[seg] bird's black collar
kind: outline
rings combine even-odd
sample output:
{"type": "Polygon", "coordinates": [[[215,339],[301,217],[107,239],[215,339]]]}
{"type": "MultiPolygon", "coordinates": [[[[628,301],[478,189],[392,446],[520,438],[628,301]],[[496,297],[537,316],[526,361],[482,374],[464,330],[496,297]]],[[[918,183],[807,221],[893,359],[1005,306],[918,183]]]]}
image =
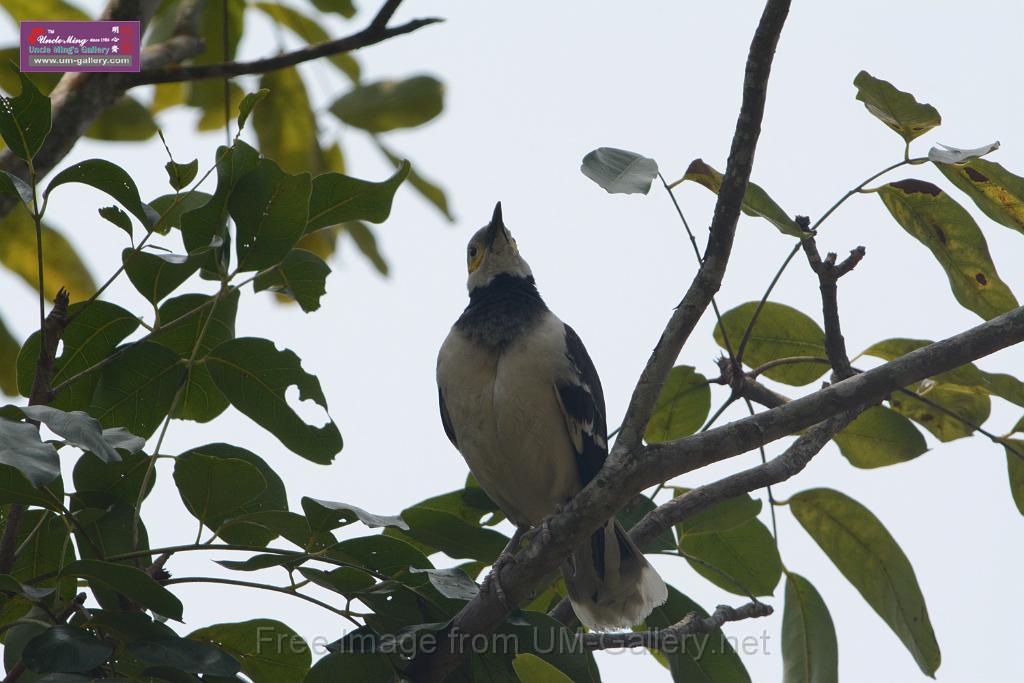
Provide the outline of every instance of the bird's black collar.
{"type": "Polygon", "coordinates": [[[503,347],[536,324],[548,309],[541,297],[532,276],[522,277],[506,273],[496,275],[487,285],[473,289],[470,293],[470,303],[454,326],[479,343],[492,347],[503,347]]]}

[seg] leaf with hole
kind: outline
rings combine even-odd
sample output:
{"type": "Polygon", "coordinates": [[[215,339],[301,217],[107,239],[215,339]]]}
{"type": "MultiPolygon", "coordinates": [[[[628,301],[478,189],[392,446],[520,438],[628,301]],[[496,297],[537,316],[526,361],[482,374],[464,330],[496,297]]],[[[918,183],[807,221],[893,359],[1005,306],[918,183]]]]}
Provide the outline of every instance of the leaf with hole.
{"type": "Polygon", "coordinates": [[[430,121],[442,112],[444,105],[444,85],[433,76],[419,75],[399,81],[389,80],[357,85],[331,105],[330,111],[345,123],[372,133],[378,133],[400,128],[416,127],[430,121]]]}
{"type": "Polygon", "coordinates": [[[879,406],[871,406],[833,438],[849,462],[858,468],[874,468],[904,462],[915,458],[928,450],[923,436],[910,420],[892,410],[879,406]]]}
{"type": "Polygon", "coordinates": [[[645,438],[648,443],[657,443],[676,439],[693,434],[700,428],[710,411],[710,389],[708,380],[691,366],[677,366],[672,369],[663,386],[645,433],[645,438]]]}
{"type": "Polygon", "coordinates": [[[509,539],[499,532],[470,524],[450,512],[422,507],[411,507],[402,512],[402,516],[409,526],[406,533],[416,540],[457,559],[466,558],[491,563],[503,550],[509,539]]]}
{"type": "Polygon", "coordinates": [[[364,220],[380,224],[390,215],[394,193],[411,171],[408,161],[403,161],[396,172],[389,178],[380,182],[365,181],[334,172],[325,173],[314,178],[309,203],[308,222],[305,229],[307,233],[326,227],[349,221],[364,220]]]}
{"type": "MultiPolygon", "coordinates": [[[[750,334],[743,358],[744,363],[753,369],[772,361],[797,357],[825,358],[824,332],[815,321],[803,313],[787,305],[766,301],[750,334]]],[[[775,366],[762,373],[769,378],[789,385],[800,386],[808,384],[823,376],[828,370],[828,363],[802,362],[775,366]]],[[[734,353],[737,349],[759,302],[747,302],[722,314],[722,324],[734,353]]],[[[715,326],[714,339],[723,348],[727,348],[721,326],[715,326]]]]}
{"type": "Polygon", "coordinates": [[[130,238],[134,235],[131,220],[128,215],[118,207],[113,205],[106,207],[101,207],[98,211],[100,216],[115,226],[127,233],[130,238]]]}
{"type": "Polygon", "coordinates": [[[885,206],[903,229],[928,248],[945,272],[954,296],[961,305],[987,320],[1019,306],[1017,300],[1009,288],[1000,278],[990,255],[987,242],[977,224],[967,211],[935,185],[921,180],[908,179],[883,185],[877,191],[885,206]]]}
{"type": "Polygon", "coordinates": [[[580,168],[581,172],[610,194],[629,194],[638,193],[647,194],[653,181],[658,175],[659,169],[655,160],[627,150],[601,146],[585,155],[580,168]]]}
{"type": "Polygon", "coordinates": [[[861,70],[855,78],[854,84],[857,89],[857,99],[863,102],[868,111],[901,136],[908,144],[914,139],[941,124],[941,117],[935,108],[926,103],[919,103],[912,94],[901,91],[887,81],[873,77],[866,71],[861,70]]]}
{"type": "Polygon", "coordinates": [[[23,73],[17,72],[21,83],[21,93],[14,97],[0,97],[0,134],[11,151],[21,159],[28,160],[38,152],[51,127],[51,110],[49,98],[41,93],[34,83],[23,73]]]}
{"type": "Polygon", "coordinates": [[[153,229],[159,216],[151,207],[142,202],[135,183],[130,174],[119,166],[105,159],[90,159],[75,164],[63,170],[51,179],[43,194],[44,198],[48,198],[51,192],[59,186],[69,183],[82,183],[93,187],[107,194],[119,202],[128,212],[132,214],[148,229],[153,229]]]}
{"type": "Polygon", "coordinates": [[[110,427],[121,426],[142,437],[149,439],[171,409],[176,395],[185,377],[185,368],[177,354],[162,345],[147,341],[130,344],[116,359],[102,369],[89,411],[102,425],[110,427]]]}
{"type": "Polygon", "coordinates": [[[814,586],[802,576],[787,572],[786,579],[782,632],[783,683],[838,683],[838,648],[835,628],[827,607],[814,586]]]}
{"type": "MultiPolygon", "coordinates": [[[[749,182],[741,203],[741,209],[745,215],[764,218],[784,234],[803,238],[805,234],[792,218],[756,183],[749,182]]],[[[720,191],[724,175],[699,158],[691,162],[680,182],[687,180],[700,184],[717,195],[720,191]]]]}
{"type": "Polygon", "coordinates": [[[255,278],[254,291],[273,291],[295,300],[305,312],[311,312],[320,308],[320,299],[326,292],[326,278],[332,270],[319,256],[303,249],[296,248],[288,252],[283,261],[272,269],[264,271],[255,278]]]}
{"type": "Polygon", "coordinates": [[[270,340],[255,338],[240,338],[224,342],[210,352],[205,362],[215,383],[234,406],[273,434],[288,448],[299,455],[319,464],[329,464],[342,447],[342,438],[334,422],[330,420],[321,427],[310,426],[289,406],[285,394],[290,385],[298,387],[300,400],[310,399],[326,411],[327,403],[317,378],[302,370],[299,358],[290,350],[278,351],[270,340]]]}
{"type": "Polygon", "coordinates": [[[409,526],[401,517],[374,514],[350,504],[315,499],[308,497],[303,497],[301,503],[310,527],[314,532],[321,531],[329,531],[352,523],[357,520],[371,528],[393,527],[408,530],[409,526]]]}
{"type": "Polygon", "coordinates": [[[835,490],[821,488],[804,491],[790,498],[789,505],[795,517],[836,566],[907,647],[923,673],[932,677],[940,664],[941,656],[929,618],[924,599],[911,564],[895,540],[878,519],[861,504],[835,490]]]}

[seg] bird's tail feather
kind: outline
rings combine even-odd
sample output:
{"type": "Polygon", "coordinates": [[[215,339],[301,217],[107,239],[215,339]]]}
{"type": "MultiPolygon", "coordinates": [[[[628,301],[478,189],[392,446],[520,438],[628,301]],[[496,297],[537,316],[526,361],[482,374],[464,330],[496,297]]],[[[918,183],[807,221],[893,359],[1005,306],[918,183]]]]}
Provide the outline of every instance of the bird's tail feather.
{"type": "Polygon", "coordinates": [[[583,624],[593,631],[632,627],[643,621],[655,607],[664,603],[668,595],[665,583],[646,559],[617,520],[613,519],[592,534],[591,541],[576,549],[563,565],[562,572],[575,613],[583,624]]]}

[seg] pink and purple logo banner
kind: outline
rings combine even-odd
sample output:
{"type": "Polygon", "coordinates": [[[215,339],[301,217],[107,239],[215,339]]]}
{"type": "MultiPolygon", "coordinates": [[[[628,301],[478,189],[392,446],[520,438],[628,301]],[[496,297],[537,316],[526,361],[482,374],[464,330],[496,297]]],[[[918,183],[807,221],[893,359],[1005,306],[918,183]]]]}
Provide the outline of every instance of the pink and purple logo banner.
{"type": "Polygon", "coordinates": [[[140,72],[140,21],[20,21],[20,68],[22,72],[140,72]]]}

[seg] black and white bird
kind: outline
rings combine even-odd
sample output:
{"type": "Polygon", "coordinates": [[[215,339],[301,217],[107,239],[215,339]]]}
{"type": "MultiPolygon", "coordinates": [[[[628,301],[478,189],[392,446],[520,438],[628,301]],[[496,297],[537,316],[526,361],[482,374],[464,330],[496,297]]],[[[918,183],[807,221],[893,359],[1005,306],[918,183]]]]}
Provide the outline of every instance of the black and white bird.
{"type": "MultiPolygon", "coordinates": [[[[440,350],[437,369],[441,418],[448,437],[466,460],[478,483],[517,527],[516,539],[565,505],[597,474],[608,454],[604,396],[595,367],[576,332],[548,309],[538,292],[532,272],[503,221],[500,201],[489,224],[472,236],[467,248],[469,304],[452,328],[440,350]]],[[[635,626],[667,598],[667,587],[618,522],[612,518],[564,561],[561,569],[575,613],[587,627],[596,630],[635,626]]]]}

